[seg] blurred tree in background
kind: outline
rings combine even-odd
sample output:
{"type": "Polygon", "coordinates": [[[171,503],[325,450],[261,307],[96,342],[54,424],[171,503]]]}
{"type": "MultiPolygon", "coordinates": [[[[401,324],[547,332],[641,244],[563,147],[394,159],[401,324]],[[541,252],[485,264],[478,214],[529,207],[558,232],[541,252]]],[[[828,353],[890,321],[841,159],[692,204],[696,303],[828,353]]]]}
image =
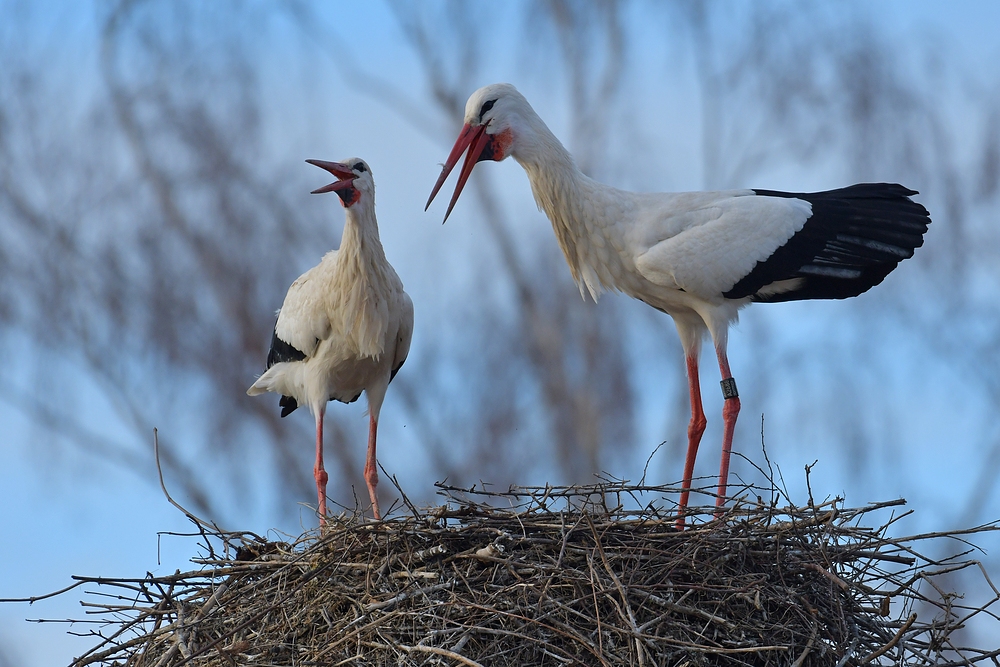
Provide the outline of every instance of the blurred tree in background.
{"type": "MultiPolygon", "coordinates": [[[[32,430],[6,446],[41,450],[39,469],[71,456],[126,469],[155,484],[151,429],[160,426],[161,460],[169,485],[183,504],[225,524],[242,527],[254,507],[291,519],[299,502],[312,501],[312,419],[278,419],[277,399],[250,399],[244,392],[262,369],[275,312],[290,282],[338,243],[343,218],[337,200],[306,195],[323,180],[301,161],[361,155],[374,165],[383,241],[416,306],[416,332],[410,358],[389,391],[381,425],[380,461],[417,502],[429,502],[436,478],[458,483],[585,483],[597,471],[637,479],[651,451],[665,441],[649,472],[660,483],[679,478],[689,412],[682,355],[670,318],[629,299],[607,294],[598,305],[582,298],[519,169],[510,163],[477,170],[449,225],[441,229],[442,205],[418,211],[431,186],[460,126],[467,96],[483,84],[508,79],[520,88],[590,176],[621,187],[645,191],[749,187],[816,191],[864,181],[894,181],[918,190],[934,221],[924,246],[873,292],[848,302],[757,306],[746,314],[729,347],[745,401],[734,448],[759,462],[764,413],[769,455],[787,471],[820,458],[832,486],[857,503],[903,493],[937,530],[995,519],[1000,464],[1000,302],[995,295],[1000,276],[1000,69],[994,62],[975,68],[933,39],[903,41],[878,8],[863,4],[737,3],[535,0],[497,5],[451,1],[370,5],[373,21],[359,29],[350,7],[292,0],[277,2],[120,0],[62,8],[19,0],[0,0],[0,402],[27,418],[32,430]]],[[[326,428],[331,497],[353,507],[352,487],[360,486],[366,422],[355,407],[330,409],[326,428]]],[[[715,473],[721,401],[707,372],[704,381],[709,421],[697,472],[715,473]]],[[[736,474],[759,482],[753,467],[734,460],[736,474]]]]}
{"type": "MultiPolygon", "coordinates": [[[[6,2],[0,57],[0,301],[9,361],[0,380],[0,399],[28,415],[55,447],[70,447],[155,480],[149,434],[161,425],[162,460],[168,478],[192,508],[231,520],[240,514],[222,498],[253,495],[253,484],[269,484],[284,512],[311,495],[311,419],[279,419],[275,401],[248,399],[244,391],[262,369],[272,320],[290,281],[337,243],[342,216],[334,200],[306,197],[304,157],[338,159],[354,153],[352,109],[328,101],[363,98],[382,106],[398,123],[386,129],[386,142],[414,134],[438,146],[420,165],[427,190],[459,127],[468,93],[502,75],[518,84],[591,176],[624,187],[649,190],[746,187],[821,189],[865,181],[897,181],[919,190],[935,221],[924,248],[873,292],[824,317],[822,304],[746,316],[739,340],[748,403],[737,431],[737,449],[753,459],[760,446],[753,416],[772,408],[771,433],[822,445],[784,460],[794,468],[820,455],[844,461],[859,485],[879,480],[870,469],[912,454],[907,420],[942,393],[912,384],[915,377],[947,377],[969,408],[939,408],[982,466],[943,515],[966,523],[987,519],[1000,467],[1000,434],[988,416],[1000,408],[1000,303],[995,299],[1000,146],[998,69],[959,71],[930,44],[900,47],[856,6],[831,8],[770,2],[747,7],[720,4],[542,0],[513,4],[502,22],[486,4],[391,2],[388,13],[410,59],[389,69],[361,37],[341,33],[332,9],[310,3],[157,2],[128,0],[95,6],[92,49],[70,63],[55,56],[61,41],[11,27],[45,20],[30,3],[6,2]],[[344,155],[289,154],[287,137],[323,133],[344,155]],[[292,108],[292,102],[317,102],[311,110],[292,108]]],[[[599,471],[635,470],[659,441],[668,441],[656,473],[665,481],[678,477],[688,411],[681,353],[668,317],[610,294],[597,305],[582,299],[522,178],[506,188],[506,165],[478,172],[452,223],[483,233],[456,277],[401,274],[406,285],[435,283],[415,297],[418,336],[406,367],[392,384],[383,421],[403,441],[429,473],[427,488],[407,490],[427,501],[430,480],[583,482],[599,471]]],[[[345,504],[361,478],[364,423],[355,414],[332,408],[327,417],[332,494],[345,504]]],[[[438,208],[409,221],[439,246],[438,208]]],[[[709,472],[715,466],[712,430],[701,458],[709,472]]],[[[374,164],[382,199],[394,188],[374,164]]],[[[398,269],[411,259],[389,253],[398,269]]],[[[390,473],[401,464],[381,456],[390,473]]]]}

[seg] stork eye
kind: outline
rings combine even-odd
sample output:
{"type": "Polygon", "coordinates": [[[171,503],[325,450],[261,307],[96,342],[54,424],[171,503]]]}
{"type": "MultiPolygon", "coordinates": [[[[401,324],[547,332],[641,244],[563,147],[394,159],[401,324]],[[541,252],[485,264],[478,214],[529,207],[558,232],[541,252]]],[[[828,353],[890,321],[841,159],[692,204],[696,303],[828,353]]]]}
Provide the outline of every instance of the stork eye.
{"type": "Polygon", "coordinates": [[[359,172],[363,173],[367,171],[367,169],[363,162],[358,162],[353,166],[353,170],[359,172]]]}
{"type": "Polygon", "coordinates": [[[496,101],[497,100],[489,100],[482,105],[480,116],[480,120],[482,120],[483,115],[487,112],[492,109],[496,101]]]}

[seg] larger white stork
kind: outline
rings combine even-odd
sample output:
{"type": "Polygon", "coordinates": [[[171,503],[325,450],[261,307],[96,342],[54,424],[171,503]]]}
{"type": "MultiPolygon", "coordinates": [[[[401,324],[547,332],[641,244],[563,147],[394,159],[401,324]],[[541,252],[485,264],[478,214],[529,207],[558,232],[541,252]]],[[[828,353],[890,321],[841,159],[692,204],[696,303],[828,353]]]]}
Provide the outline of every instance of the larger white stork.
{"type": "Polygon", "coordinates": [[[389,384],[408,355],[413,325],[413,305],[398,276],[386,258],[380,241],[375,211],[375,186],[369,166],[361,159],[351,158],[341,163],[312,160],[306,161],[330,172],[339,180],[312,193],[337,192],[345,208],[346,220],[339,249],[328,252],[320,263],[295,280],[289,288],[277,318],[266,363],[267,369],[247,391],[251,396],[270,391],[281,394],[281,417],[287,416],[301,404],[309,407],[316,422],[316,461],[314,470],[321,526],[325,523],[327,474],[323,465],[323,423],[327,401],[355,402],[364,391],[368,401],[370,423],[367,456],[364,474],[376,520],[381,518],[377,495],[376,436],[380,409],[389,384]]]}
{"type": "Polygon", "coordinates": [[[722,376],[724,433],[716,505],[725,501],[733,434],[740,404],[726,354],[728,327],[737,320],[739,310],[750,303],[852,297],[876,285],[922,243],[930,218],[925,208],[908,197],[917,193],[897,184],[861,184],[827,192],[793,193],[754,189],[679,193],[632,193],[599,183],[580,172],[572,157],[519,92],[510,84],[495,84],[478,89],[467,101],[463,128],[429,197],[428,207],[461,156],[468,149],[445,219],[451,212],[476,162],[513,157],[527,173],[536,202],[549,218],[581,294],[586,290],[595,301],[603,290],[619,290],[673,316],[686,357],[691,409],[678,527],[683,527],[696,454],[706,424],[698,378],[698,356],[705,331],[712,336],[722,376]]]}

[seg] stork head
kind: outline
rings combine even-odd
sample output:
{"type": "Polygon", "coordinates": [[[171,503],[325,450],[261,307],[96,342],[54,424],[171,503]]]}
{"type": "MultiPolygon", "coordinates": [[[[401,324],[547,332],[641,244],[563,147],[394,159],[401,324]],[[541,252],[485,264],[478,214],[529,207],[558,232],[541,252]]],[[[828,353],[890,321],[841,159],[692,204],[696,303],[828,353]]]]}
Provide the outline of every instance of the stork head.
{"type": "Polygon", "coordinates": [[[485,160],[500,161],[517,152],[517,139],[530,129],[531,120],[537,117],[525,98],[510,84],[500,83],[486,86],[474,92],[467,101],[464,119],[464,126],[446,162],[425,207],[427,209],[461,156],[468,149],[454,193],[445,216],[447,220],[476,163],[485,160]]]}
{"type": "Polygon", "coordinates": [[[332,173],[338,180],[330,184],[312,191],[312,195],[330,192],[336,192],[341,199],[345,208],[351,207],[363,199],[369,202],[374,202],[374,181],[367,163],[359,158],[349,158],[341,162],[333,162],[310,159],[305,161],[332,173]]]}

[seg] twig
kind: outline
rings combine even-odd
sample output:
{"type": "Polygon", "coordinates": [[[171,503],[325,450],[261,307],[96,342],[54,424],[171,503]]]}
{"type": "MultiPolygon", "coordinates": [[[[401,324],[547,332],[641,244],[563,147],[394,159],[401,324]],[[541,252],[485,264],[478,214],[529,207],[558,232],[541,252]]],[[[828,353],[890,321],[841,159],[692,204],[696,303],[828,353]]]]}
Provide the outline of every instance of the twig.
{"type": "Polygon", "coordinates": [[[812,632],[806,645],[801,653],[792,665],[791,667],[800,667],[803,665],[806,658],[810,653],[818,631],[818,625],[814,623],[812,632]]]}
{"type": "Polygon", "coordinates": [[[421,652],[434,654],[448,657],[470,667],[484,667],[482,664],[452,651],[438,647],[417,645],[411,646],[401,645],[398,647],[408,652],[421,652]]]}
{"type": "Polygon", "coordinates": [[[32,604],[37,601],[47,599],[67,592],[87,582],[84,580],[80,580],[60,590],[37,596],[34,596],[26,598],[0,598],[0,603],[22,603],[26,602],[32,604]]]}
{"type": "Polygon", "coordinates": [[[883,646],[860,661],[862,665],[867,664],[877,659],[893,648],[902,638],[905,633],[913,624],[917,618],[917,613],[911,613],[908,619],[899,629],[893,638],[883,646]]]}
{"type": "Polygon", "coordinates": [[[184,514],[187,518],[203,529],[218,533],[231,534],[223,530],[213,523],[210,523],[201,519],[183,507],[171,497],[165,485],[159,454],[158,429],[154,427],[153,432],[154,456],[156,466],[159,478],[161,489],[169,503],[184,514]]]}

